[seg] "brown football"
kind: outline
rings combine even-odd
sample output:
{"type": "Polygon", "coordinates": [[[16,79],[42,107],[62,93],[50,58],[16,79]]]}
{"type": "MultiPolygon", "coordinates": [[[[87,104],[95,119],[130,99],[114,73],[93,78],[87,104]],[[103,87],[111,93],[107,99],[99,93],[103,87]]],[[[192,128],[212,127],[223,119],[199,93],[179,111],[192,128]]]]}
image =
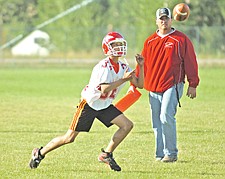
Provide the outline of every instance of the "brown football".
{"type": "Polygon", "coordinates": [[[188,18],[190,14],[190,10],[188,5],[184,3],[180,3],[176,5],[175,6],[173,9],[173,16],[174,20],[179,21],[183,21],[187,19],[188,19],[188,18]]]}

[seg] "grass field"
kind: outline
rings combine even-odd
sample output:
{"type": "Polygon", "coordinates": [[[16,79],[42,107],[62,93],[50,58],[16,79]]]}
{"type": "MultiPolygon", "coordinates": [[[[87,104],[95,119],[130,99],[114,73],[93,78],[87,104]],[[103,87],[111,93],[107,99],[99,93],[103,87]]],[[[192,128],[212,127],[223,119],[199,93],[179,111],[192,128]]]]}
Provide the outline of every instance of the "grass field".
{"type": "MultiPolygon", "coordinates": [[[[48,154],[37,170],[29,170],[28,165],[32,149],[44,145],[52,138],[63,134],[67,130],[73,116],[74,108],[79,100],[81,89],[88,83],[92,65],[88,67],[80,67],[75,65],[71,67],[59,66],[52,67],[48,66],[27,67],[10,65],[10,66],[0,66],[0,146],[0,178],[91,178],[118,178],[140,179],[159,178],[192,178],[196,179],[201,178],[225,178],[225,142],[224,138],[225,130],[225,72],[224,67],[200,67],[200,75],[201,81],[198,91],[198,97],[194,100],[189,99],[184,95],[181,101],[182,107],[178,109],[177,118],[178,140],[179,155],[178,162],[166,164],[154,161],[154,138],[151,123],[147,92],[141,89],[142,95],[139,101],[124,113],[135,123],[133,130],[125,140],[117,149],[114,153],[114,156],[122,168],[122,172],[116,172],[112,171],[104,164],[98,162],[97,157],[102,147],[106,147],[111,136],[116,129],[115,125],[108,129],[96,120],[90,132],[80,134],[74,143],[63,147],[48,154]]],[[[123,95],[121,94],[117,100],[123,95]]]]}

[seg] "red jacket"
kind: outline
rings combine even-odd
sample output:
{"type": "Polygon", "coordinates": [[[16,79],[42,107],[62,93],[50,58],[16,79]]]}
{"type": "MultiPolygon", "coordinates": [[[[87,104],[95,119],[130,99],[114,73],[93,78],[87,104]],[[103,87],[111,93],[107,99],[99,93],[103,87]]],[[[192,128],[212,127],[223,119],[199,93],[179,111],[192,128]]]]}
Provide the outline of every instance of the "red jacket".
{"type": "MultiPolygon", "coordinates": [[[[144,88],[149,91],[156,92],[164,92],[175,84],[185,81],[185,74],[190,86],[196,88],[199,83],[198,70],[198,65],[196,59],[196,57],[193,46],[190,40],[186,35],[181,32],[174,30],[173,32],[163,37],[161,37],[156,33],[153,34],[146,39],[143,50],[142,49],[142,54],[145,60],[144,67],[145,80],[144,81],[144,88]]],[[[136,72],[138,76],[139,71],[138,66],[136,72]]]]}

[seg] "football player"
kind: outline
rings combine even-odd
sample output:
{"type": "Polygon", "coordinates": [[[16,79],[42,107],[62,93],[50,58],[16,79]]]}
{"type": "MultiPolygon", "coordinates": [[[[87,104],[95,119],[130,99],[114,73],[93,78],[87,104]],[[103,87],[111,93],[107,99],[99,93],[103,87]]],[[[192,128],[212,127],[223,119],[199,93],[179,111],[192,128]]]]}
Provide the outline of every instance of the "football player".
{"type": "Polygon", "coordinates": [[[125,82],[129,82],[139,88],[143,88],[144,68],[143,70],[144,61],[143,57],[137,53],[136,57],[136,61],[139,68],[139,77],[135,76],[135,72],[126,64],[119,60],[119,58],[125,56],[127,53],[127,42],[121,34],[117,32],[109,32],[104,38],[102,42],[102,48],[104,53],[107,57],[99,62],[93,69],[89,83],[81,92],[81,99],[78,105],[70,126],[67,132],[62,136],[57,137],[51,140],[48,144],[43,147],[33,149],[32,153],[32,157],[29,163],[30,168],[37,168],[41,161],[47,153],[63,145],[73,142],[80,132],[89,132],[95,119],[97,119],[103,123],[107,127],[114,125],[118,126],[118,130],[113,135],[107,147],[101,150],[102,151],[98,158],[99,161],[105,163],[110,166],[111,169],[115,171],[121,171],[121,167],[118,165],[113,157],[113,152],[133,128],[133,123],[117,108],[112,103],[121,89],[125,84],[125,82]]]}

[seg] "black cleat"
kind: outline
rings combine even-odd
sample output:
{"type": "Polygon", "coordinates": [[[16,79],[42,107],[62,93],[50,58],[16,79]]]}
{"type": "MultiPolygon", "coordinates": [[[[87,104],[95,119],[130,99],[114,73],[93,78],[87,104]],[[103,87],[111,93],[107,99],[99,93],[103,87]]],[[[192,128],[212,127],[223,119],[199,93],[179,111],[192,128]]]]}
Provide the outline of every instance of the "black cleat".
{"type": "Polygon", "coordinates": [[[109,152],[105,152],[103,148],[102,150],[101,148],[102,152],[99,156],[98,159],[99,162],[103,162],[110,166],[111,169],[115,171],[121,171],[121,168],[120,167],[116,162],[113,157],[113,155],[110,151],[110,154],[109,152]]]}
{"type": "Polygon", "coordinates": [[[43,158],[44,160],[44,155],[43,157],[40,153],[40,150],[44,147],[39,148],[41,149],[37,148],[34,148],[32,152],[32,156],[30,162],[29,163],[29,167],[32,169],[37,168],[40,163],[43,158]]]}

